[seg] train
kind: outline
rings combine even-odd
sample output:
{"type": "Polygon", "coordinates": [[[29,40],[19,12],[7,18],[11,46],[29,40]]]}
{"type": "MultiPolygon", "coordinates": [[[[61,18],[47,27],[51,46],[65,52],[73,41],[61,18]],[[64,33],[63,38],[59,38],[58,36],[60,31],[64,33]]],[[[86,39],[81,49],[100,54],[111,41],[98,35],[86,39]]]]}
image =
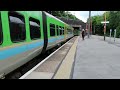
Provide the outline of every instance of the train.
{"type": "Polygon", "coordinates": [[[8,74],[26,63],[31,60],[38,55],[42,53],[44,53],[48,50],[54,47],[62,42],[66,41],[68,39],[73,37],[73,29],[71,26],[64,22],[52,15],[44,11],[0,11],[0,76],[8,74]]]}

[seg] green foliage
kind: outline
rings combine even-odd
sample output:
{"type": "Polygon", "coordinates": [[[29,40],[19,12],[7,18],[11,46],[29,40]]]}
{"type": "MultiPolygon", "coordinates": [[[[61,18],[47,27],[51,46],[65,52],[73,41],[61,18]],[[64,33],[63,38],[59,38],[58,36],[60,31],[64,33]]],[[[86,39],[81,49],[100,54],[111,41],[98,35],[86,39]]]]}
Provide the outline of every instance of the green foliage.
{"type": "Polygon", "coordinates": [[[73,29],[73,34],[77,36],[81,35],[80,34],[80,30],[75,29],[74,31],[73,29]]]}
{"type": "Polygon", "coordinates": [[[62,11],[46,11],[49,13],[53,15],[54,16],[62,17],[72,19],[78,20],[78,19],[74,14],[73,16],[70,12],[66,11],[68,12],[62,11]]]}
{"type": "Polygon", "coordinates": [[[95,30],[96,34],[103,35],[103,24],[101,24],[101,20],[102,22],[104,20],[103,16],[98,16],[100,15],[96,16],[93,16],[92,19],[92,26],[95,26],[95,30]]]}
{"type": "MultiPolygon", "coordinates": [[[[107,11],[106,14],[106,20],[109,21],[109,24],[107,24],[106,29],[106,35],[109,36],[110,30],[111,28],[113,30],[112,35],[114,34],[114,29],[116,29],[117,30],[116,37],[119,37],[120,35],[120,11],[107,11]]],[[[103,15],[99,15],[95,16],[92,17],[92,26],[96,26],[95,27],[96,34],[101,35],[105,34],[104,33],[103,31],[104,27],[103,26],[105,25],[101,24],[101,21],[104,21],[105,12],[103,15]]]]}
{"type": "Polygon", "coordinates": [[[116,37],[119,38],[120,38],[120,24],[116,29],[116,37]]]}

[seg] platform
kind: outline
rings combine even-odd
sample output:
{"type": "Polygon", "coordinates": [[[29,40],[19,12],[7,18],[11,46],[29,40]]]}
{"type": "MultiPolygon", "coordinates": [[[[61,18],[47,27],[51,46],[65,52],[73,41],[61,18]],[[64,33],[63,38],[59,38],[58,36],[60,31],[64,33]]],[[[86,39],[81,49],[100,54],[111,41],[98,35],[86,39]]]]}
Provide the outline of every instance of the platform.
{"type": "Polygon", "coordinates": [[[119,43],[119,39],[115,39],[117,40],[114,44],[113,38],[112,38],[111,42],[109,37],[106,37],[106,41],[104,41],[103,36],[91,36],[91,38],[89,39],[86,37],[85,41],[82,41],[79,37],[79,43],[78,43],[76,55],[74,68],[73,75],[73,79],[120,79],[120,47],[118,46],[115,45],[119,43]]]}

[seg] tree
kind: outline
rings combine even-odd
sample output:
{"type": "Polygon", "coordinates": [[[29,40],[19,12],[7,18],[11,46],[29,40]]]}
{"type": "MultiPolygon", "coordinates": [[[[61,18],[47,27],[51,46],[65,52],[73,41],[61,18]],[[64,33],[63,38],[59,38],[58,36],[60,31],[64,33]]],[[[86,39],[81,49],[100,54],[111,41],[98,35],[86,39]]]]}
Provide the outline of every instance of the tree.
{"type": "Polygon", "coordinates": [[[53,15],[54,16],[62,17],[72,19],[79,20],[76,16],[71,14],[70,12],[66,11],[67,12],[63,11],[45,11],[53,15]]]}
{"type": "MultiPolygon", "coordinates": [[[[95,26],[95,30],[96,34],[100,35],[104,35],[104,31],[103,33],[104,28],[104,24],[101,24],[101,21],[104,21],[105,13],[102,15],[100,15],[92,16],[92,30],[93,32],[95,26]]],[[[110,12],[106,12],[106,20],[109,21],[109,17],[110,19],[109,14],[110,12]]],[[[107,36],[109,33],[109,24],[107,24],[106,28],[107,26],[106,31],[107,36]]],[[[88,19],[87,20],[88,22],[88,19]]]]}
{"type": "MultiPolygon", "coordinates": [[[[110,32],[110,29],[112,29],[112,37],[114,34],[114,29],[118,30],[116,32],[116,37],[120,37],[120,11],[109,11],[107,12],[106,13],[106,20],[109,21],[109,24],[107,24],[106,29],[106,35],[108,36],[110,32]]],[[[99,22],[104,21],[105,12],[103,15],[102,15],[97,15],[92,17],[92,25],[95,26],[96,30],[96,34],[101,35],[103,35],[103,25],[99,22]]]]}
{"type": "Polygon", "coordinates": [[[109,14],[110,22],[110,27],[112,30],[116,29],[117,30],[116,33],[116,37],[119,37],[120,35],[120,11],[110,11],[110,16],[109,14]]]}

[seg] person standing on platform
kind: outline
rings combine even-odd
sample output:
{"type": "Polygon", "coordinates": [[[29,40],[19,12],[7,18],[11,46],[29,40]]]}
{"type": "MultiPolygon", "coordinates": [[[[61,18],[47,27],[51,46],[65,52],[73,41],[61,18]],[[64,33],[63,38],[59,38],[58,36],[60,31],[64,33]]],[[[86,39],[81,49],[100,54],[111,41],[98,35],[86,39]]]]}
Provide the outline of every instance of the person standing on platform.
{"type": "Polygon", "coordinates": [[[82,38],[84,41],[85,34],[85,30],[83,28],[82,30],[82,38]]]}

